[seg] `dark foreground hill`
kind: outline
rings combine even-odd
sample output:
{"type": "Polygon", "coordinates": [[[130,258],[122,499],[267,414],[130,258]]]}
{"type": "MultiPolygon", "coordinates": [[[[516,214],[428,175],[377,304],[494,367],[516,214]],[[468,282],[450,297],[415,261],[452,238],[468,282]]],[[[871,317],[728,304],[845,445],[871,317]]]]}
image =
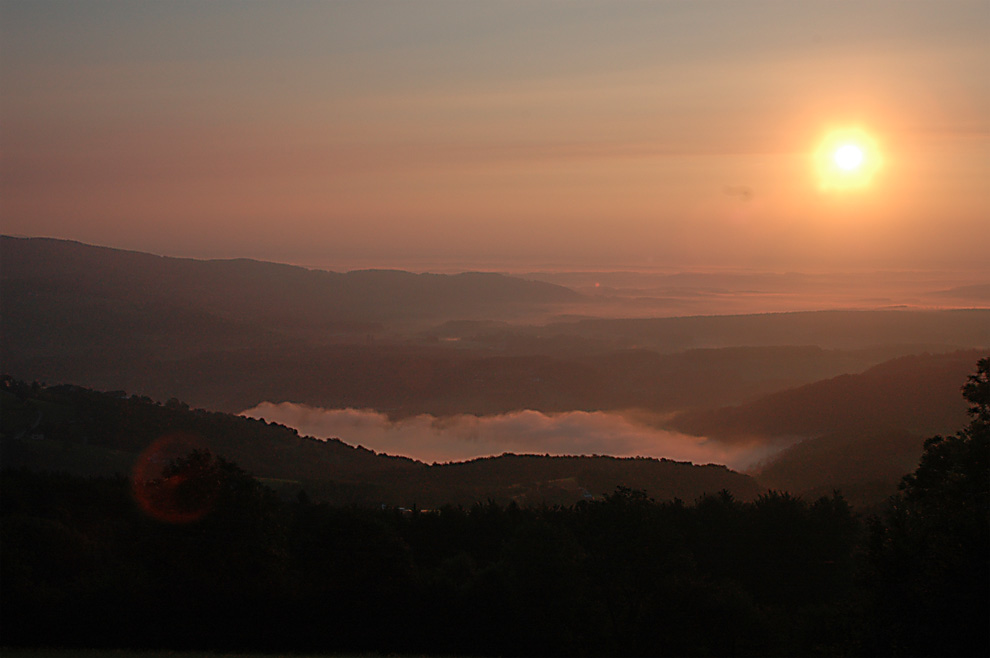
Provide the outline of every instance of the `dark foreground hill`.
{"type": "Polygon", "coordinates": [[[103,393],[77,387],[28,385],[6,377],[0,395],[2,406],[2,465],[90,475],[129,475],[142,464],[165,462],[203,448],[234,462],[290,497],[303,491],[316,500],[367,506],[379,505],[432,507],[448,504],[470,504],[480,501],[566,504],[612,492],[618,485],[642,490],[659,500],[678,498],[692,502],[703,494],[727,490],[741,499],[751,500],[760,492],[752,478],[715,465],[699,466],[666,460],[596,457],[503,456],[464,463],[429,466],[411,459],[380,454],[333,439],[323,440],[300,436],[294,429],[261,420],[194,409],[174,399],[163,405],[144,397],[128,396],[122,392],[103,393]]]}

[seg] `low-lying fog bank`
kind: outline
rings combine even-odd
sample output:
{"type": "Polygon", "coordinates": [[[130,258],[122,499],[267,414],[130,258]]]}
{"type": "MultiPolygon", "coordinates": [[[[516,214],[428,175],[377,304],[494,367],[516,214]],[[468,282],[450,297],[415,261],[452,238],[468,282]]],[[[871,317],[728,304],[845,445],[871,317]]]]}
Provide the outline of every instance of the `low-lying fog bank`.
{"type": "Polygon", "coordinates": [[[288,402],[278,403],[265,402],[240,413],[244,416],[264,419],[292,427],[304,434],[322,438],[338,438],[351,445],[360,445],[379,452],[410,457],[427,463],[461,461],[508,452],[529,454],[639,456],[671,459],[699,464],[715,463],[742,470],[764,461],[785,446],[781,444],[726,445],[714,440],[649,427],[619,413],[575,411],[551,414],[528,410],[493,416],[460,415],[440,418],[430,415],[420,415],[392,422],[384,414],[369,410],[345,409],[326,409],[288,402]]]}

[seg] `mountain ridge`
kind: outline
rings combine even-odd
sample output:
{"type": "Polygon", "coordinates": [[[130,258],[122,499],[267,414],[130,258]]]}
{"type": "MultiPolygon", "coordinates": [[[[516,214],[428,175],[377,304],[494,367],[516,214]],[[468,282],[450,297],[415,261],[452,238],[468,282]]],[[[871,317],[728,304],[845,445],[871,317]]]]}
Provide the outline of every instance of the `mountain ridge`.
{"type": "Polygon", "coordinates": [[[16,289],[30,283],[76,293],[126,301],[158,299],[180,308],[198,305],[215,309],[219,316],[247,319],[252,312],[270,320],[288,313],[292,320],[324,321],[339,320],[371,322],[401,318],[419,318],[449,312],[458,305],[476,310],[490,304],[574,302],[582,298],[576,291],[549,283],[520,279],[496,273],[468,272],[455,275],[405,272],[401,270],[359,270],[342,273],[250,259],[203,260],[163,256],[49,238],[18,238],[0,236],[0,274],[4,287],[16,289]]]}

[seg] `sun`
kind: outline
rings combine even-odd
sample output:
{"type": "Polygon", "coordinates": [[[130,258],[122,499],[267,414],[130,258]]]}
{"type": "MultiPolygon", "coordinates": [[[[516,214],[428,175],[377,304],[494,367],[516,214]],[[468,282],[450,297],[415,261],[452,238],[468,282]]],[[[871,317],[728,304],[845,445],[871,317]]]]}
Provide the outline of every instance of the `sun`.
{"type": "Polygon", "coordinates": [[[857,127],[831,130],[820,143],[814,154],[815,168],[820,189],[828,191],[844,191],[861,190],[869,187],[882,165],[881,153],[876,139],[863,129],[857,127]]]}
{"type": "Polygon", "coordinates": [[[855,144],[844,144],[834,151],[833,159],[836,165],[841,169],[847,171],[853,171],[860,167],[863,163],[863,152],[862,148],[855,144]]]}

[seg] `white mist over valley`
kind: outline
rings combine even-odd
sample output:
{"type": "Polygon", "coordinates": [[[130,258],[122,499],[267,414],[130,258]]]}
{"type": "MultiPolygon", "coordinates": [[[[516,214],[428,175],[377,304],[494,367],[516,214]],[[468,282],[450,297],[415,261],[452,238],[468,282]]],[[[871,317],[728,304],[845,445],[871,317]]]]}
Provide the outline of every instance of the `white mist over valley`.
{"type": "Polygon", "coordinates": [[[441,417],[425,414],[392,421],[384,414],[372,410],[346,409],[327,409],[289,402],[265,402],[241,412],[244,417],[261,418],[297,429],[300,433],[321,438],[338,438],[351,445],[359,445],[377,452],[410,457],[427,463],[461,461],[506,453],[564,455],[602,455],[662,458],[699,464],[723,464],[737,470],[744,470],[765,460],[783,448],[785,444],[726,444],[709,439],[651,427],[621,413],[573,411],[562,413],[546,413],[530,410],[488,416],[460,415],[441,417]]]}

